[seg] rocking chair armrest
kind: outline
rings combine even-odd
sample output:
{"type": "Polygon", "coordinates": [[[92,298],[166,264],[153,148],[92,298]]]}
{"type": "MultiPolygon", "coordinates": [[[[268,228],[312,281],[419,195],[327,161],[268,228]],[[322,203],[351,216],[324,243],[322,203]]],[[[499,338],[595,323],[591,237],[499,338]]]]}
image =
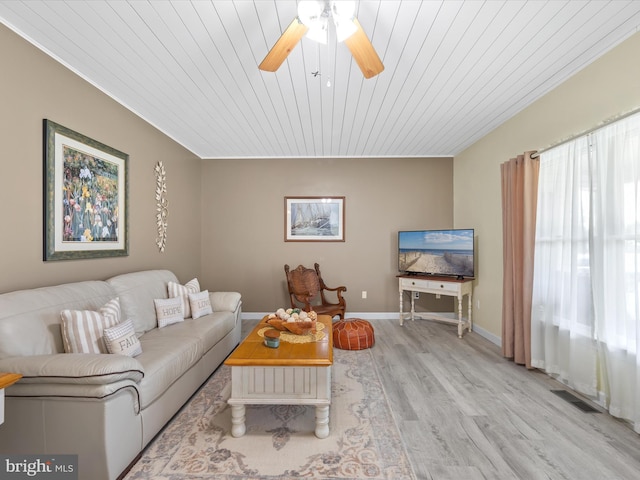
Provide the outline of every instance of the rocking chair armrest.
{"type": "Polygon", "coordinates": [[[323,289],[325,290],[338,292],[338,293],[347,291],[347,289],[345,286],[341,286],[334,288],[330,288],[326,286],[324,286],[323,289]]]}
{"type": "Polygon", "coordinates": [[[337,294],[338,305],[343,304],[344,300],[342,296],[342,292],[346,292],[347,290],[346,286],[341,286],[334,288],[330,288],[325,285],[320,291],[321,298],[324,305],[329,303],[325,296],[325,291],[334,292],[337,294]]]}

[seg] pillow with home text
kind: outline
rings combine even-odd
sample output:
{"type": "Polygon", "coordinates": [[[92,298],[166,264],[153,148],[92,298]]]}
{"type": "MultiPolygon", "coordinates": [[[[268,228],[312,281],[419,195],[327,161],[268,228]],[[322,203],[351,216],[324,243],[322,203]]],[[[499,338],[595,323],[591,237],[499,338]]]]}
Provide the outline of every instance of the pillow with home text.
{"type": "Polygon", "coordinates": [[[154,299],[155,306],[158,325],[159,329],[172,324],[184,321],[182,300],[179,296],[174,298],[162,299],[154,299]]]}

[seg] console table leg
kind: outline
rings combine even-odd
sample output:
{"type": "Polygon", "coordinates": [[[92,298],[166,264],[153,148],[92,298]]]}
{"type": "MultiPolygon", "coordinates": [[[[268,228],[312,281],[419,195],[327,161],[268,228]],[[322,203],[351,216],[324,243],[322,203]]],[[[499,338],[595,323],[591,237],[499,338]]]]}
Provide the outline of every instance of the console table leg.
{"type": "Polygon", "coordinates": [[[316,408],[316,423],[315,434],[317,438],[323,439],[329,437],[329,406],[325,406],[318,405],[316,408]]]}
{"type": "Polygon", "coordinates": [[[412,291],[410,292],[411,298],[411,310],[410,317],[412,322],[414,321],[415,309],[415,301],[414,296],[412,291]]]}
{"type": "Polygon", "coordinates": [[[400,288],[399,295],[399,318],[400,326],[403,326],[404,315],[403,314],[403,295],[404,291],[400,288]]]}
{"type": "Polygon", "coordinates": [[[462,310],[462,295],[458,296],[458,338],[462,338],[463,331],[462,310]]]}
{"type": "Polygon", "coordinates": [[[469,332],[471,332],[473,323],[472,322],[472,293],[468,293],[468,328],[469,332]]]}
{"type": "Polygon", "coordinates": [[[244,435],[246,431],[245,420],[245,405],[242,404],[238,405],[231,405],[232,425],[231,432],[233,437],[240,437],[244,435]]]}

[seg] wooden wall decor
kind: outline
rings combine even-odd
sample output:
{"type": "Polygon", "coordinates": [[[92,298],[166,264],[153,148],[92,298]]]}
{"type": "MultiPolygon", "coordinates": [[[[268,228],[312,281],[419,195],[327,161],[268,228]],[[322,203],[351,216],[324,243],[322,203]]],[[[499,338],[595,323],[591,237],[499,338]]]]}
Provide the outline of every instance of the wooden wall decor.
{"type": "Polygon", "coordinates": [[[166,181],[166,171],[163,162],[159,161],[155,166],[156,184],[156,222],[158,235],[156,239],[156,244],[158,247],[160,252],[164,252],[166,244],[167,234],[167,228],[168,204],[166,196],[167,192],[166,181]]]}

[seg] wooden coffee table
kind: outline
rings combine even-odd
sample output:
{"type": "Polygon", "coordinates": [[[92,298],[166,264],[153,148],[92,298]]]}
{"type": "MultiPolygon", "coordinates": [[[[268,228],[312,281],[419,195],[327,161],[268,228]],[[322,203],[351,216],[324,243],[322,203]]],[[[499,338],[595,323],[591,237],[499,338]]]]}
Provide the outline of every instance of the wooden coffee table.
{"type": "Polygon", "coordinates": [[[18,381],[22,376],[21,374],[0,372],[0,424],[4,423],[4,398],[5,396],[4,389],[12,385],[18,381]]]}
{"type": "Polygon", "coordinates": [[[326,438],[329,434],[329,409],[331,401],[331,368],[333,361],[332,318],[327,315],[319,315],[318,319],[324,326],[322,339],[303,343],[290,343],[282,339],[278,348],[267,347],[258,332],[267,326],[265,317],[241,343],[224,363],[231,366],[232,380],[232,392],[228,402],[232,410],[232,435],[238,438],[246,433],[245,418],[245,404],[315,405],[316,409],[315,435],[319,438],[326,438]]]}

